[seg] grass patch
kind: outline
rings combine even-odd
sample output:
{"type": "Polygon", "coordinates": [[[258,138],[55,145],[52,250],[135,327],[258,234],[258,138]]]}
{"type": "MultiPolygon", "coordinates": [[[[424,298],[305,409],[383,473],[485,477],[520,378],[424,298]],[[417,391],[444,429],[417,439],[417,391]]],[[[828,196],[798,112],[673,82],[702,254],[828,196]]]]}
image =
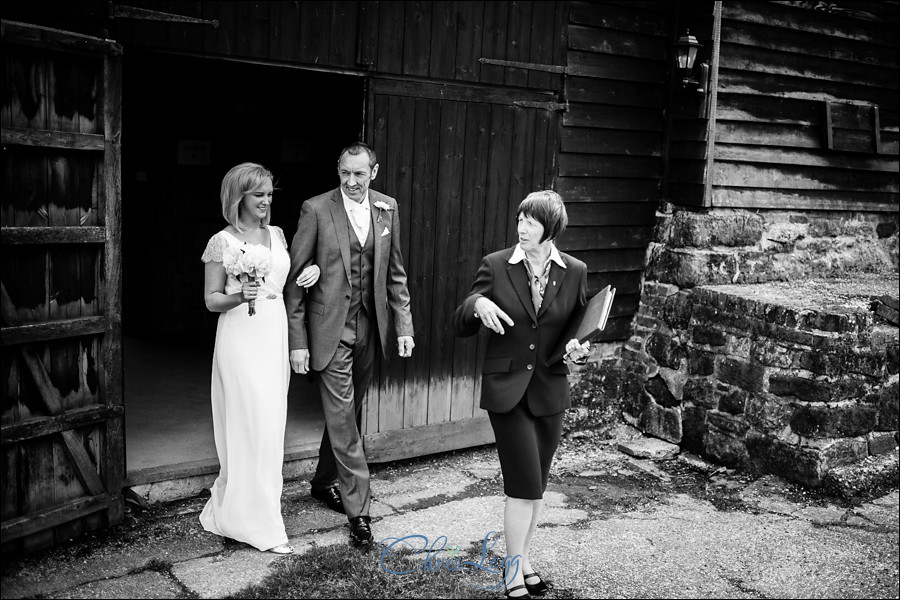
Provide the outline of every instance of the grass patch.
{"type": "MultiPolygon", "coordinates": [[[[501,576],[489,573],[452,571],[445,567],[423,569],[424,558],[409,551],[400,552],[384,561],[391,571],[413,571],[402,574],[388,572],[382,565],[382,555],[377,548],[365,554],[347,544],[315,548],[302,555],[285,557],[261,583],[244,589],[228,598],[402,598],[452,598],[493,599],[504,593],[503,586],[486,591],[478,588],[491,588],[499,583],[501,576]]],[[[461,558],[480,563],[481,557],[471,552],[461,558]]]]}

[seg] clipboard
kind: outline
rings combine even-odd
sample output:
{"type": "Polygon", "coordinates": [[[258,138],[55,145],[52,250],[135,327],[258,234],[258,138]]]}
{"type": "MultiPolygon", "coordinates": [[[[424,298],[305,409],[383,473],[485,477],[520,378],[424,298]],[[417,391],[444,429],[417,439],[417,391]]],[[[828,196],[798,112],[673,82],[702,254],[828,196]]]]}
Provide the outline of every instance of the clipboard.
{"type": "MultiPolygon", "coordinates": [[[[587,306],[585,314],[576,332],[575,336],[581,345],[592,340],[596,334],[605,329],[615,295],[616,289],[607,285],[590,300],[587,306]]],[[[549,365],[563,359],[565,355],[565,346],[546,363],[549,365]]],[[[564,340],[565,344],[570,340],[564,340]]]]}

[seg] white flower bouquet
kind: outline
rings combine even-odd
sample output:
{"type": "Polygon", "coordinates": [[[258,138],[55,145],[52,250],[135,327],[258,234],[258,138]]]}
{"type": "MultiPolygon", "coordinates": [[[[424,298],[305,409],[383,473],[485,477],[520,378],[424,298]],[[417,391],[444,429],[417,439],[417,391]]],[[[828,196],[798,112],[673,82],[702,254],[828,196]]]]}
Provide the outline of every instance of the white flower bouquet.
{"type": "MultiPolygon", "coordinates": [[[[271,252],[263,245],[250,245],[246,243],[240,247],[232,246],[226,247],[223,253],[223,265],[227,273],[242,282],[253,281],[265,278],[271,270],[271,252]]],[[[255,298],[249,301],[248,314],[252,317],[255,313],[255,298]]]]}

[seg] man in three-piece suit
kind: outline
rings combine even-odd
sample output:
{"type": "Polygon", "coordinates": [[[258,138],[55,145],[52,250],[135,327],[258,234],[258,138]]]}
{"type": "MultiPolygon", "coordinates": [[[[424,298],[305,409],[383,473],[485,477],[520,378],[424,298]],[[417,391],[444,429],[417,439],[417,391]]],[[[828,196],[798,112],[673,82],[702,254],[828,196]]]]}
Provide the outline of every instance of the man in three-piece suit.
{"type": "Polygon", "coordinates": [[[369,476],[360,429],[362,401],[371,378],[377,339],[385,356],[396,347],[401,357],[411,356],[414,345],[409,293],[400,248],[400,226],[396,200],[369,188],[379,169],[374,151],[360,141],[343,149],[338,160],[339,188],[305,201],[291,248],[291,271],[285,291],[289,328],[290,363],[295,373],[317,371],[326,424],[321,443],[316,473],[311,482],[312,495],[336,511],[345,513],[350,521],[350,542],[365,549],[373,543],[369,513],[370,496],[369,476]],[[322,272],[317,283],[307,290],[293,283],[307,264],[317,264],[322,272]]]}

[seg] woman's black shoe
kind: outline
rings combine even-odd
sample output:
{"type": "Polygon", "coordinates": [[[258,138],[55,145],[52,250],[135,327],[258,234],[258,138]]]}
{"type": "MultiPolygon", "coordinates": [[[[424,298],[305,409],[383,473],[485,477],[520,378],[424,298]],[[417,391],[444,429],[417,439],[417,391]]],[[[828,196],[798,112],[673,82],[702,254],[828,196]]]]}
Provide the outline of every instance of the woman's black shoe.
{"type": "Polygon", "coordinates": [[[543,580],[537,572],[524,575],[525,585],[529,593],[536,596],[541,596],[545,594],[549,591],[549,586],[543,580]],[[529,584],[526,580],[533,577],[537,577],[539,581],[535,584],[529,584]]]}
{"type": "Polygon", "coordinates": [[[526,589],[527,586],[519,585],[511,588],[507,588],[505,593],[507,598],[522,599],[530,599],[533,597],[528,593],[521,595],[515,595],[517,596],[510,595],[510,592],[521,589],[526,589]]]}

